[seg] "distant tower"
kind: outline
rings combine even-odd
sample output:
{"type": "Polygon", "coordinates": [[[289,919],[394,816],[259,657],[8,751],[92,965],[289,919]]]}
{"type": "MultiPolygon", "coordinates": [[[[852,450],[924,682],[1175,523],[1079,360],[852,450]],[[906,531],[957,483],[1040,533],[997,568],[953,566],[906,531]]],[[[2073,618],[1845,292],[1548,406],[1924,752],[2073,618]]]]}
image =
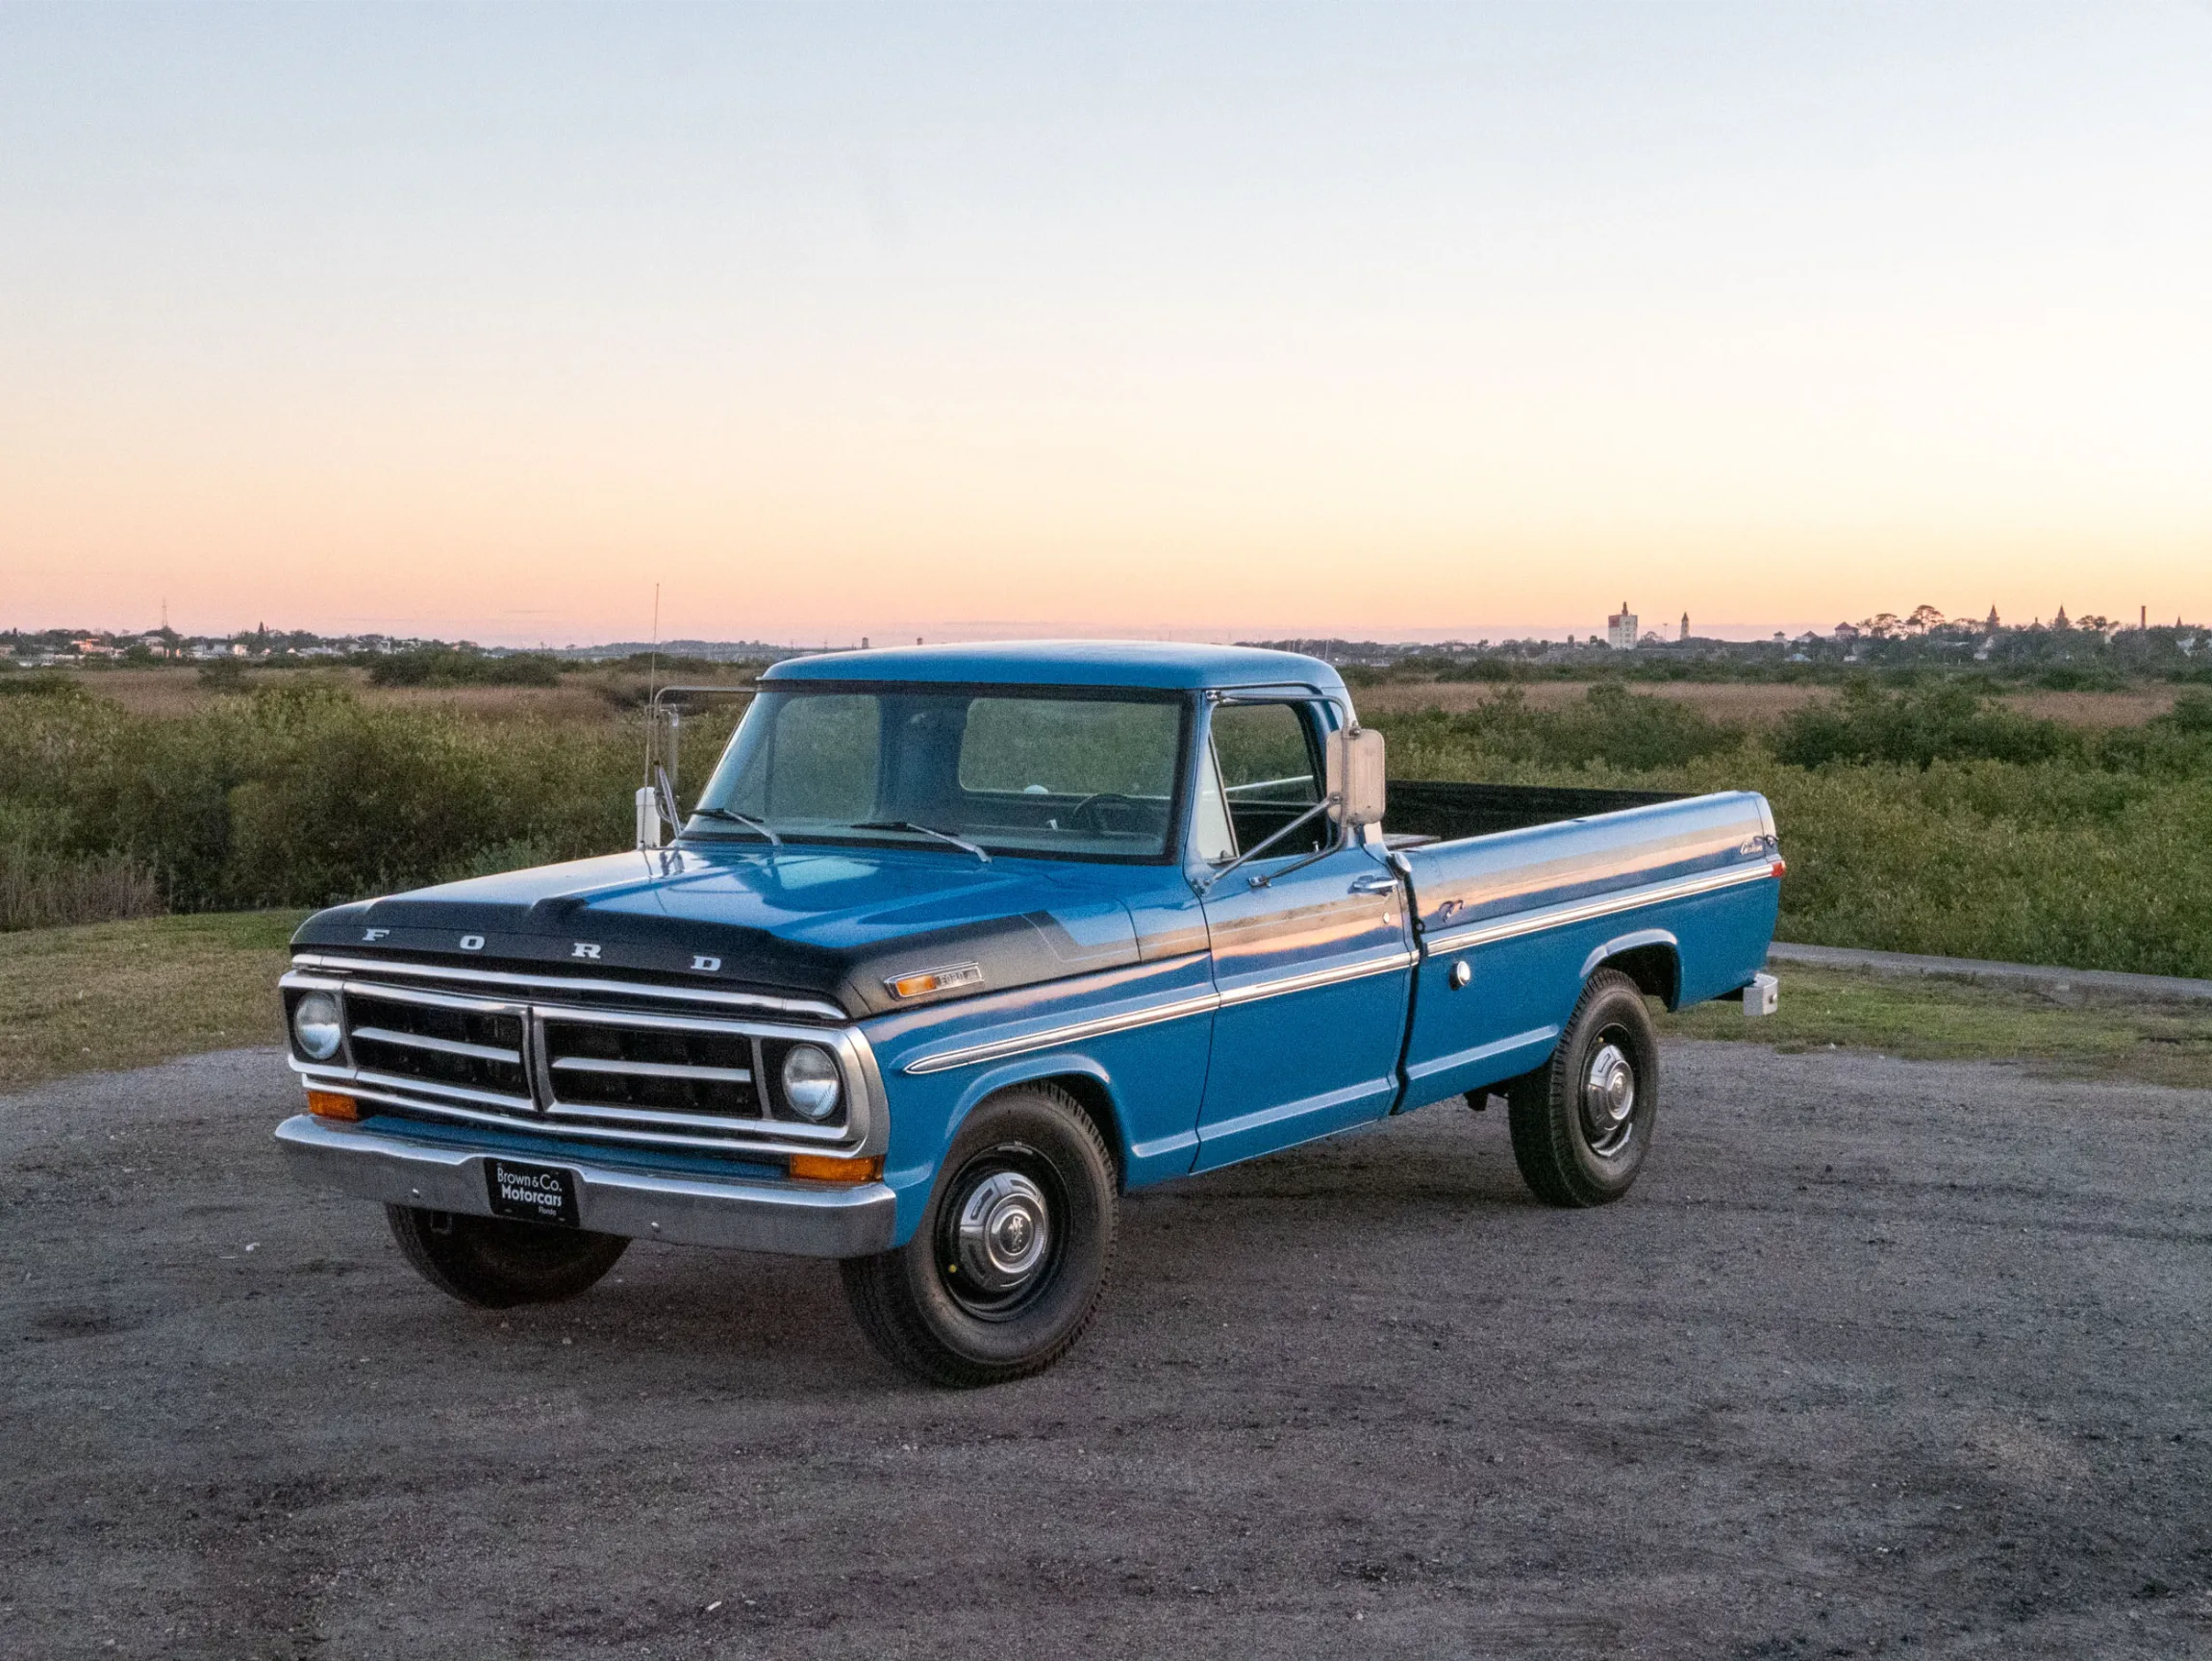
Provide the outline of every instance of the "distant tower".
{"type": "Polygon", "coordinates": [[[1986,622],[1986,629],[1993,634],[1999,628],[1999,620],[1998,611],[1994,603],[1986,622]]]}
{"type": "Polygon", "coordinates": [[[1683,642],[1687,642],[1691,637],[1689,614],[1685,611],[1681,616],[1679,640],[1683,642]]]}
{"type": "Polygon", "coordinates": [[[1608,617],[1608,644],[1617,649],[1634,649],[1638,642],[1638,617],[1627,609],[1624,599],[1621,611],[1608,617]]]}

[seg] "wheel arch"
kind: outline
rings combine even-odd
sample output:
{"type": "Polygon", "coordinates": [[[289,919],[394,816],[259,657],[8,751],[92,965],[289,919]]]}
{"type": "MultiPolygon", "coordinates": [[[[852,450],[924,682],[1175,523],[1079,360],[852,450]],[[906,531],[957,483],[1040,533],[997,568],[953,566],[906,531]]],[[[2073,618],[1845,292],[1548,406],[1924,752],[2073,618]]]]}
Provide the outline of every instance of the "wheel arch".
{"type": "Polygon", "coordinates": [[[1670,1012],[1679,1007],[1681,977],[1679,943],[1671,930],[1647,929],[1618,937],[1595,948],[1584,961],[1580,978],[1585,985],[1597,970],[1609,969],[1627,975],[1646,994],[1658,997],[1670,1012]]]}
{"type": "Polygon", "coordinates": [[[979,1073],[964,1090],[945,1126],[943,1145],[948,1148],[968,1116],[982,1103],[1015,1089],[1040,1085],[1058,1089],[1071,1098],[1092,1121],[1114,1161],[1117,1188],[1125,1193],[1130,1151],[1124,1138],[1119,1104],[1108,1070],[1093,1059],[1080,1054],[1061,1053],[1027,1057],[979,1073]]]}

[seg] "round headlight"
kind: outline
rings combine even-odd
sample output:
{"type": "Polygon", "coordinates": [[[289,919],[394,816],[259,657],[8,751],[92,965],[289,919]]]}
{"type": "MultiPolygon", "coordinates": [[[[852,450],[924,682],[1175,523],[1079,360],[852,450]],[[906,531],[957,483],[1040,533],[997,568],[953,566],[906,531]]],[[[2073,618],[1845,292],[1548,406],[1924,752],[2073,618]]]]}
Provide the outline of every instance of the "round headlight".
{"type": "Polygon", "coordinates": [[[293,1010],[291,1023],[293,1035],[302,1053],[313,1061],[327,1061],[338,1054],[343,1039],[339,1008],[335,998],[324,992],[311,992],[301,998],[293,1010]]]}
{"type": "Polygon", "coordinates": [[[803,1118],[817,1122],[827,1120],[838,1107],[842,1086],[837,1064],[825,1050],[813,1044],[797,1044],[787,1053],[781,1069],[781,1085],[786,1105],[803,1118]]]}

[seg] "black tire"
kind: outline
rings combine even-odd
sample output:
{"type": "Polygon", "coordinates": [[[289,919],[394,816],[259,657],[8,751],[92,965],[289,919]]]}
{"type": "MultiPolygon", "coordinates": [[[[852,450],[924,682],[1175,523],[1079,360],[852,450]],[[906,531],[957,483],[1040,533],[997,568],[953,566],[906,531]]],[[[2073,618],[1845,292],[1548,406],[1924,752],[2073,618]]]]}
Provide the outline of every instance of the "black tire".
{"type": "Polygon", "coordinates": [[[432,1285],[462,1301],[487,1309],[565,1300],[587,1291],[611,1270],[629,1246],[628,1238],[530,1222],[390,1205],[386,1208],[391,1230],[407,1261],[432,1285]]]}
{"type": "Polygon", "coordinates": [[[1512,1081],[1507,1090],[1512,1145],[1517,1165],[1530,1189],[1545,1202],[1565,1207],[1587,1207],[1617,1200],[1633,1186],[1649,1147],[1657,1118],[1660,1076],[1656,1039],[1642,992],[1624,973],[1602,969],[1592,975],[1552,1056],[1545,1066],[1512,1081]],[[1623,1076],[1628,1094],[1624,1107],[1621,1093],[1623,1076]]]}
{"type": "Polygon", "coordinates": [[[906,1246],[841,1264],[853,1314],[875,1347],[892,1363],[928,1383],[952,1388],[984,1387],[1036,1373],[1059,1359],[1081,1336],[1100,1301],[1110,1270],[1118,1220],[1118,1185],[1115,1164],[1094,1124],[1070,1096],[1048,1086],[1012,1089],[975,1107],[952,1144],[919,1225],[906,1246]]]}

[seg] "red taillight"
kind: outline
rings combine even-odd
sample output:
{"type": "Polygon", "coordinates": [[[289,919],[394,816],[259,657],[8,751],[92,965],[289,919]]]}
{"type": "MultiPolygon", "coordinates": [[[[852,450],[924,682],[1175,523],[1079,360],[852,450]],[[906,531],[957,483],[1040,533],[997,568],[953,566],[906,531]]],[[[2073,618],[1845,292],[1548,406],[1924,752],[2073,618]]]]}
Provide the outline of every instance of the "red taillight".
{"type": "Polygon", "coordinates": [[[1772,863],[1771,875],[1777,880],[1785,875],[1787,868],[1786,862],[1779,858],[1775,858],[1772,863]]]}

